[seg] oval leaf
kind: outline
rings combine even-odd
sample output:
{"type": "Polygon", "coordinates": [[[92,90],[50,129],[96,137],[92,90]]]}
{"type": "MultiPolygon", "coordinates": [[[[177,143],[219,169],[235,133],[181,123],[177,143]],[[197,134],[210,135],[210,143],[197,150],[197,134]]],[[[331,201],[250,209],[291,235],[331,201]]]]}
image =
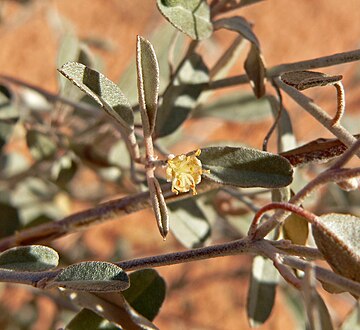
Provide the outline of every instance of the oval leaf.
{"type": "Polygon", "coordinates": [[[127,275],[120,267],[108,262],[99,262],[93,261],[91,262],[83,262],[72,265],[64,269],[54,280],[49,286],[50,287],[56,286],[79,291],[102,292],[122,291],[129,287],[129,279],[127,275]]]}
{"type": "Polygon", "coordinates": [[[142,116],[148,119],[149,129],[148,135],[151,135],[154,129],[157,110],[158,103],[159,83],[160,85],[159,76],[159,67],[155,52],[153,47],[149,41],[139,36],[137,38],[137,64],[138,86],[138,90],[140,109],[145,112],[142,116]]]}
{"type": "Polygon", "coordinates": [[[148,320],[152,321],[158,313],[161,306],[164,300],[166,291],[166,284],[163,278],[153,269],[144,269],[132,273],[129,275],[131,284],[129,288],[122,293],[127,302],[139,313],[147,318],[148,320]]]}
{"type": "Polygon", "coordinates": [[[360,218],[351,215],[343,214],[337,214],[333,213],[318,217],[316,222],[312,226],[313,233],[316,244],[325,259],[336,273],[337,273],[353,280],[360,282],[360,218]]]}
{"type": "Polygon", "coordinates": [[[0,254],[0,269],[7,269],[17,271],[45,271],[50,270],[58,266],[59,257],[58,253],[54,250],[48,247],[39,245],[33,245],[27,246],[15,247],[5,251],[0,254]]]}
{"type": "Polygon", "coordinates": [[[195,53],[186,60],[173,81],[173,84],[169,85],[164,94],[162,103],[159,108],[156,121],[155,132],[156,137],[162,137],[173,133],[188,117],[193,109],[196,107],[198,98],[204,89],[206,84],[209,80],[208,69],[205,64],[200,55],[195,53]]]}
{"type": "Polygon", "coordinates": [[[121,328],[113,323],[110,322],[92,311],[88,309],[84,308],[72,319],[65,329],[68,330],[79,330],[83,329],[90,330],[120,330],[121,328]]]}
{"type": "Polygon", "coordinates": [[[171,231],[180,242],[187,248],[194,248],[202,246],[211,233],[210,225],[206,217],[194,199],[187,199],[171,203],[168,207],[171,220],[171,231]]]}
{"type": "Polygon", "coordinates": [[[202,162],[204,169],[210,170],[210,173],[204,173],[203,176],[215,182],[242,187],[257,187],[276,188],[289,185],[292,181],[293,170],[289,162],[281,156],[246,147],[229,147],[211,147],[202,149],[201,155],[198,157],[202,162]]]}
{"type": "Polygon", "coordinates": [[[252,271],[247,301],[247,314],[249,321],[251,327],[257,327],[264,323],[270,315],[274,304],[277,284],[279,280],[279,276],[278,272],[273,265],[273,262],[260,256],[256,256],[253,262],[252,271]]]}
{"type": "Polygon", "coordinates": [[[211,36],[213,29],[210,17],[210,9],[206,1],[202,0],[157,0],[157,5],[159,10],[164,17],[175,27],[192,38],[192,39],[199,40],[205,39],[211,36]]]}
{"type": "Polygon", "coordinates": [[[283,227],[283,233],[284,239],[286,239],[290,240],[293,244],[304,245],[306,244],[308,236],[309,230],[308,224],[307,220],[302,217],[298,216],[299,215],[293,213],[289,216],[288,216],[284,222],[283,227]]]}
{"type": "Polygon", "coordinates": [[[84,92],[91,97],[113,118],[127,130],[133,130],[134,120],[133,112],[129,102],[117,85],[102,74],[85,66],[85,65],[75,62],[68,62],[61,67],[58,71],[84,92]]]}

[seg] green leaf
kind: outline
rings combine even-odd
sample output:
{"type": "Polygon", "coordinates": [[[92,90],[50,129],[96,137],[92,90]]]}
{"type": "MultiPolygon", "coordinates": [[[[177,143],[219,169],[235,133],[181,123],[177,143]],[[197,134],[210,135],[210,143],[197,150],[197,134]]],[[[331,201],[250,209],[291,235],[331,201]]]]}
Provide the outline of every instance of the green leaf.
{"type": "Polygon", "coordinates": [[[139,102],[141,111],[145,111],[142,116],[144,122],[144,117],[148,121],[149,129],[148,135],[151,135],[154,129],[158,104],[159,84],[160,84],[159,77],[159,67],[155,52],[153,47],[149,41],[139,36],[137,37],[137,63],[138,85],[139,102]]]}
{"type": "Polygon", "coordinates": [[[72,265],[63,269],[59,275],[57,275],[53,282],[48,286],[51,287],[56,286],[79,291],[102,292],[122,291],[129,287],[129,279],[126,273],[119,267],[114,264],[106,262],[99,262],[94,261],[90,262],[83,262],[72,265]]]}
{"type": "Polygon", "coordinates": [[[55,154],[57,147],[55,143],[51,139],[48,134],[43,133],[35,130],[28,130],[26,136],[26,141],[31,153],[35,160],[40,160],[47,159],[51,158],[55,154]]]}
{"type": "MultiPolygon", "coordinates": [[[[7,201],[0,201],[0,224],[1,222],[0,231],[0,238],[5,237],[12,235],[18,230],[19,230],[21,226],[19,210],[13,206],[7,201]]],[[[4,192],[0,192],[0,194],[5,195],[5,193],[4,192]]]]}
{"type": "Polygon", "coordinates": [[[161,306],[165,298],[166,288],[166,284],[163,278],[153,269],[143,269],[130,274],[130,287],[122,293],[127,302],[139,313],[151,321],[153,320],[158,313],[161,306]]]}
{"type": "Polygon", "coordinates": [[[6,269],[16,271],[45,271],[50,270],[58,266],[59,257],[58,253],[54,250],[48,247],[39,245],[32,245],[28,246],[15,247],[5,251],[0,254],[0,269],[6,269]]]}
{"type": "Polygon", "coordinates": [[[265,82],[266,72],[265,67],[261,53],[259,48],[254,44],[252,44],[248,55],[244,65],[245,70],[250,81],[251,86],[256,97],[258,98],[262,97],[265,93],[265,82]]]}
{"type": "Polygon", "coordinates": [[[313,235],[317,246],[324,257],[334,271],[339,274],[356,281],[360,283],[360,218],[346,214],[339,214],[331,213],[317,218],[317,221],[312,226],[313,235]]]}
{"type": "Polygon", "coordinates": [[[289,185],[292,181],[292,176],[293,172],[290,163],[284,158],[278,155],[273,154],[250,148],[242,147],[211,147],[202,149],[201,155],[198,157],[202,163],[204,169],[210,170],[210,173],[203,173],[204,177],[219,183],[243,187],[257,187],[276,188],[289,185]]]}
{"type": "Polygon", "coordinates": [[[211,233],[211,229],[206,217],[194,199],[187,199],[174,202],[168,205],[169,213],[171,221],[171,225],[170,227],[172,232],[179,241],[187,248],[194,248],[202,246],[211,233]]]}
{"type": "Polygon", "coordinates": [[[55,161],[51,169],[51,176],[57,185],[63,188],[65,188],[68,183],[72,180],[76,173],[78,169],[78,165],[76,161],[74,159],[73,155],[69,154],[66,154],[60,158],[55,161]]]}
{"type": "Polygon", "coordinates": [[[91,330],[118,330],[122,328],[116,325],[101,317],[95,313],[88,309],[84,308],[75,316],[65,328],[67,330],[84,330],[82,329],[91,330]]]}
{"type": "Polygon", "coordinates": [[[70,62],[63,65],[58,71],[84,92],[91,97],[113,118],[124,128],[129,131],[132,131],[134,123],[134,118],[132,108],[127,99],[116,84],[97,71],[91,69],[82,64],[74,62],[70,62]]]}
{"type": "Polygon", "coordinates": [[[246,122],[255,121],[259,121],[269,117],[271,113],[271,109],[268,98],[266,97],[259,99],[255,98],[252,93],[235,91],[236,92],[218,97],[214,102],[208,103],[195,110],[193,117],[212,117],[221,118],[230,121],[246,122]]]}
{"type": "Polygon", "coordinates": [[[210,10],[209,6],[205,0],[157,0],[157,6],[162,15],[175,27],[195,40],[202,40],[211,36],[213,29],[210,17],[210,10]]]}
{"type": "Polygon", "coordinates": [[[275,300],[276,288],[279,280],[279,276],[278,272],[273,265],[272,261],[261,256],[255,256],[253,263],[252,271],[247,299],[247,314],[249,321],[251,327],[256,327],[262,325],[267,320],[271,313],[275,300]]]}
{"type": "Polygon", "coordinates": [[[248,40],[259,48],[260,46],[259,42],[256,36],[252,30],[252,27],[250,23],[244,18],[240,16],[235,16],[233,17],[225,18],[217,20],[214,25],[215,28],[218,29],[222,28],[240,33],[244,38],[248,40]]]}
{"type": "Polygon", "coordinates": [[[155,133],[156,137],[162,137],[170,134],[177,130],[183,122],[187,119],[191,112],[196,107],[198,99],[205,87],[202,83],[207,83],[209,79],[208,70],[200,55],[195,53],[187,59],[179,71],[172,84],[169,85],[164,94],[162,103],[159,108],[155,128],[155,133]]]}
{"type": "Polygon", "coordinates": [[[294,244],[302,245],[306,245],[307,239],[308,239],[309,229],[307,220],[302,217],[301,217],[296,214],[293,213],[289,216],[288,216],[284,222],[283,227],[283,231],[284,239],[288,239],[289,240],[294,244]]]}
{"type": "Polygon", "coordinates": [[[119,325],[124,329],[142,329],[147,330],[158,329],[157,327],[144,317],[140,315],[130,306],[122,295],[122,294],[114,292],[101,293],[99,292],[95,293],[83,292],[69,292],[69,295],[73,302],[85,308],[89,309],[109,321],[119,325]]]}

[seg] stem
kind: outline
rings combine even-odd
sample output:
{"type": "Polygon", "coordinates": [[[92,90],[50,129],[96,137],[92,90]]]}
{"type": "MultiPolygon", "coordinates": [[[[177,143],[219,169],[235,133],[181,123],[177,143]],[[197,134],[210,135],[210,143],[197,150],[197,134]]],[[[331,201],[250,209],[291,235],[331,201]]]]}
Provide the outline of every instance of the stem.
{"type": "Polygon", "coordinates": [[[337,95],[337,110],[336,114],[333,119],[331,124],[332,126],[337,125],[340,121],[345,111],[345,93],[344,88],[341,82],[338,82],[334,84],[335,89],[336,87],[337,95]]]}
{"type": "MultiPolygon", "coordinates": [[[[277,77],[275,80],[279,87],[283,90],[297,103],[303,108],[318,121],[326,128],[331,132],[342,142],[349,147],[357,141],[344,127],[339,124],[333,126],[333,120],[322,108],[317,105],[310,99],[294,88],[284,83],[277,77]]],[[[360,151],[356,153],[360,158],[360,151]]]]}
{"type": "MultiPolygon", "coordinates": [[[[346,180],[351,178],[360,176],[360,167],[356,168],[350,169],[342,169],[328,170],[322,173],[304,187],[295,195],[289,200],[289,204],[293,204],[298,205],[302,203],[308,195],[320,186],[330,181],[336,182],[346,180]]],[[[284,221],[289,214],[290,213],[285,211],[281,210],[276,212],[270,219],[261,225],[257,228],[253,238],[256,239],[260,239],[264,237],[272,230],[283,221],[284,221]]]]}

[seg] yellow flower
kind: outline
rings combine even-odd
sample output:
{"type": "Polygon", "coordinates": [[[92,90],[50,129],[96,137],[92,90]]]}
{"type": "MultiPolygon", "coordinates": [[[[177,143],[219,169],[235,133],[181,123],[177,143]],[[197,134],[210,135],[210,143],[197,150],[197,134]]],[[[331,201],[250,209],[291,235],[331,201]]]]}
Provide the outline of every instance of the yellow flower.
{"type": "Polygon", "coordinates": [[[172,182],[172,191],[177,194],[180,192],[187,192],[191,190],[193,191],[193,195],[197,194],[195,186],[201,182],[201,174],[210,172],[204,169],[203,171],[201,161],[196,157],[200,155],[201,151],[199,148],[194,154],[187,156],[183,154],[178,156],[170,155],[167,162],[168,166],[166,170],[166,177],[168,182],[172,182]]]}

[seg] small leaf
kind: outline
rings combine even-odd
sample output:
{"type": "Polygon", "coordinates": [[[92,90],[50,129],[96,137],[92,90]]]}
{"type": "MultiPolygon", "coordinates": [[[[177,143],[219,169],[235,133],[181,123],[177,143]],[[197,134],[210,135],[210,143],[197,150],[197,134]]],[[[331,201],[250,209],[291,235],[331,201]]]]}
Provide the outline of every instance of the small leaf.
{"type": "Polygon", "coordinates": [[[35,160],[42,160],[51,158],[55,154],[57,147],[56,145],[47,134],[34,130],[28,130],[26,136],[26,141],[31,153],[35,160]]]}
{"type": "Polygon", "coordinates": [[[7,269],[17,271],[45,271],[50,270],[58,266],[59,257],[58,253],[54,250],[48,247],[39,245],[33,245],[27,246],[15,247],[5,251],[0,254],[0,269],[7,269]]]}
{"type": "MultiPolygon", "coordinates": [[[[0,229],[0,238],[9,236],[14,235],[16,231],[20,229],[21,225],[20,218],[20,210],[9,203],[9,201],[0,201],[0,220],[1,224],[0,229]]],[[[0,193],[1,194],[4,196],[6,194],[3,192],[0,193]]]]}
{"type": "Polygon", "coordinates": [[[211,229],[208,221],[194,199],[186,199],[181,201],[173,202],[168,206],[171,220],[171,231],[180,242],[187,248],[195,248],[203,246],[204,243],[211,233],[211,229]]]}
{"type": "Polygon", "coordinates": [[[252,26],[251,25],[244,17],[239,16],[235,16],[233,17],[225,18],[217,20],[214,24],[214,28],[216,29],[220,29],[221,28],[237,32],[241,34],[244,38],[248,40],[253,44],[260,48],[260,45],[258,40],[256,36],[252,30],[252,26]]]}
{"type": "Polygon", "coordinates": [[[174,79],[173,84],[169,85],[164,94],[162,103],[159,108],[155,128],[155,133],[156,137],[162,137],[170,134],[177,130],[182,123],[187,119],[191,112],[196,107],[198,99],[205,87],[203,84],[209,82],[208,70],[200,55],[195,53],[187,59],[174,79]]]}
{"type": "Polygon", "coordinates": [[[219,118],[231,121],[244,122],[259,121],[269,117],[271,113],[271,109],[268,98],[266,97],[259,99],[255,98],[252,93],[235,91],[236,92],[218,97],[214,102],[203,105],[195,111],[193,117],[197,118],[200,117],[212,117],[219,118]]]}
{"type": "Polygon", "coordinates": [[[159,77],[159,67],[155,52],[153,47],[149,41],[139,36],[137,38],[137,63],[138,85],[139,102],[141,111],[146,111],[142,114],[143,122],[146,117],[149,127],[149,136],[151,135],[154,129],[158,104],[159,84],[160,84],[159,77]]]}
{"type": "Polygon", "coordinates": [[[204,177],[219,183],[243,187],[259,187],[276,188],[289,185],[292,181],[292,176],[293,172],[290,164],[286,159],[281,156],[245,147],[210,147],[202,149],[201,155],[198,157],[202,163],[204,168],[210,170],[210,173],[203,173],[204,177]]]}
{"type": "Polygon", "coordinates": [[[265,93],[265,79],[266,75],[264,62],[259,48],[254,44],[252,44],[249,53],[245,62],[244,67],[248,77],[249,77],[250,83],[256,97],[258,98],[262,97],[265,93]]]}
{"type": "Polygon", "coordinates": [[[275,300],[276,288],[279,280],[279,276],[278,272],[273,265],[272,261],[259,256],[255,256],[253,263],[252,271],[247,299],[247,314],[249,321],[251,327],[256,327],[262,325],[267,320],[271,313],[275,300]]]}
{"type": "Polygon", "coordinates": [[[360,283],[360,218],[346,214],[337,214],[333,213],[318,217],[316,222],[312,226],[313,235],[317,246],[324,257],[334,271],[339,274],[356,281],[360,283]]]}
{"type": "Polygon", "coordinates": [[[302,217],[301,217],[296,214],[293,213],[289,216],[288,216],[284,222],[283,227],[283,231],[284,239],[286,239],[290,240],[293,244],[304,245],[306,244],[309,232],[308,224],[307,220],[302,217]]]}
{"type": "Polygon", "coordinates": [[[129,287],[129,279],[126,273],[119,267],[114,264],[106,262],[99,262],[94,261],[90,262],[83,262],[75,264],[65,268],[61,272],[48,287],[52,287],[56,286],[79,291],[102,292],[122,291],[129,287]]]}
{"type": "Polygon", "coordinates": [[[102,74],[89,68],[82,64],[74,62],[70,62],[63,65],[58,71],[84,92],[91,97],[113,118],[124,128],[129,131],[133,130],[134,120],[133,112],[129,102],[117,85],[102,74]]]}
{"type": "Polygon", "coordinates": [[[95,313],[88,309],[84,308],[75,316],[65,328],[65,330],[84,330],[82,329],[91,330],[119,330],[122,328],[116,325],[101,317],[95,313]]]}
{"type": "Polygon", "coordinates": [[[175,27],[195,40],[202,40],[211,36],[213,29],[210,17],[210,10],[209,6],[205,0],[157,0],[157,6],[162,15],[175,27]]]}
{"type": "Polygon", "coordinates": [[[153,320],[158,313],[161,306],[165,298],[166,284],[163,278],[153,269],[143,269],[130,274],[130,287],[122,293],[127,302],[139,313],[151,321],[153,320]]]}
{"type": "Polygon", "coordinates": [[[281,80],[285,83],[299,90],[304,90],[312,87],[332,85],[337,82],[341,81],[342,77],[341,75],[337,75],[333,76],[319,72],[309,71],[290,71],[292,72],[287,72],[281,75],[281,80]]]}
{"type": "Polygon", "coordinates": [[[147,330],[158,329],[157,327],[144,317],[140,315],[131,307],[120,293],[112,292],[103,293],[97,292],[98,293],[80,292],[71,292],[69,295],[73,302],[83,307],[91,310],[107,320],[116,324],[120,325],[122,329],[147,330]]]}

